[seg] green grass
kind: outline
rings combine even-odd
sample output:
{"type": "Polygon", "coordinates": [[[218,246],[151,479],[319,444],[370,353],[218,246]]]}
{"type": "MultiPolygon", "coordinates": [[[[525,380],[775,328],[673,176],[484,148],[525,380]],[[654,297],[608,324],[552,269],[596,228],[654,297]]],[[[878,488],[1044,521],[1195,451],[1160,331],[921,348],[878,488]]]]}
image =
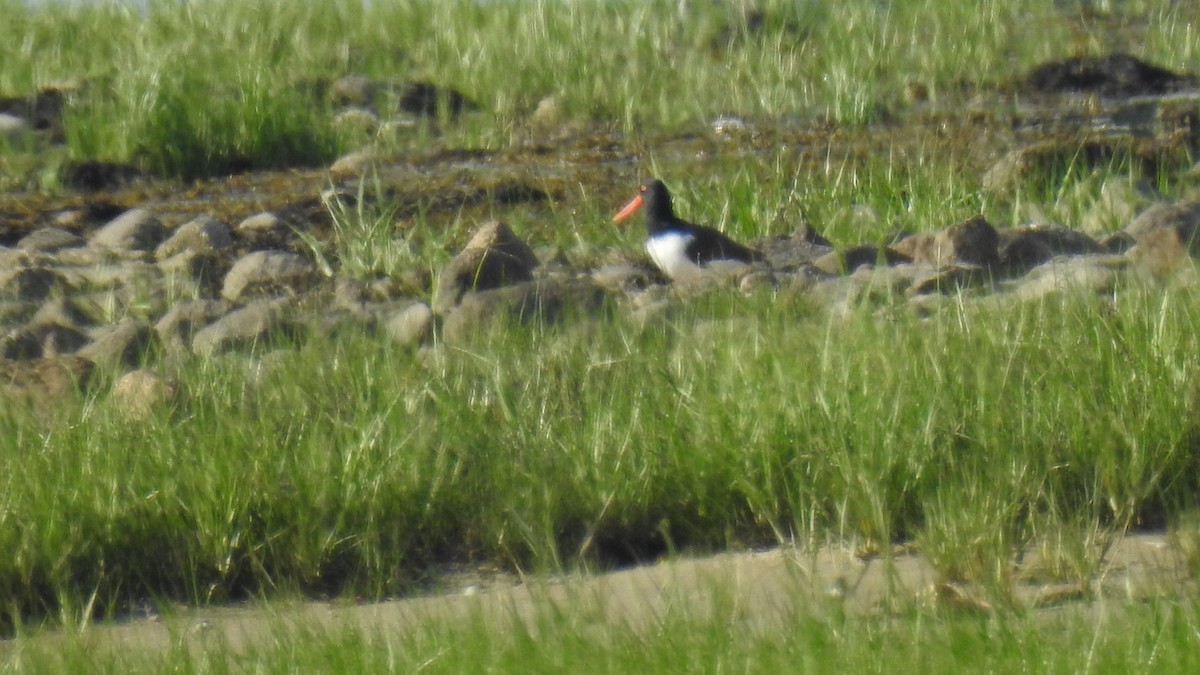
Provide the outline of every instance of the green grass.
{"type": "Polygon", "coordinates": [[[803,612],[763,625],[744,619],[735,607],[718,600],[714,611],[697,614],[670,607],[646,622],[616,620],[593,608],[586,594],[575,594],[565,601],[540,598],[527,611],[469,612],[465,618],[415,617],[397,626],[349,622],[325,627],[314,622],[276,619],[266,631],[228,643],[221,635],[193,632],[184,621],[170,629],[172,637],[164,650],[131,643],[118,648],[96,635],[52,639],[24,637],[5,645],[4,670],[15,672],[197,672],[317,670],[321,672],[565,672],[607,673],[744,672],[749,673],[800,672],[1123,672],[1133,673],[1192,672],[1197,666],[1197,608],[1195,598],[1141,605],[1103,604],[1093,611],[1069,609],[1041,614],[1003,614],[984,617],[954,615],[913,608],[889,616],[816,618],[803,612]]]}
{"type": "MultiPolygon", "coordinates": [[[[852,540],[869,547],[914,538],[948,577],[976,579],[1003,590],[1012,584],[1000,560],[1046,536],[1084,537],[1143,524],[1162,526],[1196,503],[1197,314],[1195,291],[1129,284],[1112,301],[1069,295],[999,311],[990,303],[952,302],[934,319],[878,310],[869,302],[845,317],[810,311],[803,297],[708,297],[668,322],[640,328],[623,320],[581,320],[556,328],[509,327],[468,348],[447,347],[422,357],[370,336],[311,341],[296,352],[282,352],[256,383],[239,357],[187,365],[188,404],[143,424],[129,424],[108,407],[103,391],[47,426],[10,410],[0,418],[3,489],[0,577],[10,616],[82,611],[121,612],[128,602],[159,595],[203,602],[261,593],[359,593],[374,596],[407,591],[440,564],[474,560],[542,570],[646,560],[671,550],[706,551],[784,541],[852,540]]],[[[1074,579],[1096,570],[1081,547],[1073,563],[1074,579]]]]}
{"type": "MultiPolygon", "coordinates": [[[[330,123],[333,113],[320,85],[348,73],[388,80],[423,79],[461,91],[478,104],[478,111],[439,129],[450,147],[502,147],[522,137],[527,118],[541,98],[554,94],[565,118],[643,135],[697,129],[718,114],[735,114],[762,121],[831,119],[850,124],[879,121],[903,106],[906,87],[915,82],[948,106],[958,106],[973,89],[1007,82],[1039,62],[1069,54],[1128,50],[1175,70],[1198,69],[1187,31],[1198,17],[1185,5],[1122,3],[1119,9],[1095,18],[1030,0],[978,8],[933,0],[881,6],[864,0],[827,7],[818,3],[763,2],[763,23],[751,29],[739,9],[693,2],[684,14],[675,2],[508,2],[493,6],[468,0],[390,4],[210,0],[183,6],[153,2],[145,12],[112,4],[35,8],[9,0],[0,34],[0,95],[28,96],[39,88],[73,81],[81,87],[67,108],[67,143],[72,157],[138,162],[152,172],[189,177],[219,174],[238,169],[327,163],[342,149],[330,123]]],[[[420,134],[399,143],[429,143],[430,136],[420,134]]]]}
{"type": "MultiPolygon", "coordinates": [[[[978,581],[1002,614],[984,621],[921,615],[828,622],[799,618],[766,635],[722,622],[670,615],[654,640],[586,616],[564,623],[546,606],[539,637],[476,626],[431,625],[407,636],[287,633],[243,658],[268,669],[325,664],[329,669],[556,670],[830,670],[1028,668],[1118,670],[1194,666],[1194,601],[1122,608],[1108,621],[1027,617],[1011,609],[1011,556],[1032,547],[1047,554],[1050,577],[1083,581],[1100,571],[1097,544],[1130,527],[1177,528],[1196,563],[1200,310],[1195,286],[1126,276],[1111,297],[1057,294],[1029,304],[952,295],[925,318],[877,288],[837,312],[819,311],[801,291],[707,294],[644,326],[624,315],[552,325],[502,325],[475,343],[413,352],[374,334],[331,336],[220,359],[171,363],[188,392],[183,404],[137,423],[122,417],[108,398],[107,372],[91,394],[52,411],[0,408],[0,632],[121,615],[149,598],[203,604],[249,597],[356,594],[379,598],[427,587],[445,565],[478,563],[533,570],[600,568],[685,552],[845,540],[869,550],[912,541],[946,578],[978,581]]],[[[767,3],[763,29],[739,34],[738,18],[701,2],[684,18],[674,2],[334,3],[224,2],[156,3],[144,14],[112,5],[38,10],[0,0],[0,95],[23,95],[66,78],[84,84],[67,108],[66,155],[137,162],[155,173],[192,178],[235,170],[326,163],[347,147],[319,85],[348,72],[384,79],[425,79],[463,91],[480,108],[380,143],[397,152],[516,146],[532,138],[527,117],[542,96],[557,95],[567,120],[623,133],[636,160],[579,177],[535,164],[527,174],[557,187],[549,204],[490,207],[533,244],[549,243],[586,258],[602,243],[634,248],[636,236],[608,222],[641,171],[665,178],[683,215],[743,238],[788,234],[805,219],[840,245],[886,241],[895,230],[931,231],[981,212],[998,225],[1052,219],[1099,234],[1121,227],[1153,186],[1167,196],[1185,193],[1196,180],[1165,166],[1155,175],[1123,155],[1101,166],[1071,157],[994,195],[982,191],[980,176],[1010,139],[984,134],[964,147],[961,129],[932,123],[879,140],[909,81],[929,86],[934,103],[952,108],[976,90],[1007,81],[1045,58],[1125,48],[1177,70],[1197,70],[1192,8],[1135,2],[1084,16],[1033,1],[977,8],[946,2],[767,3]],[[720,113],[805,129],[828,117],[838,126],[793,145],[698,153],[655,140],[687,137],[720,113]]],[[[361,199],[389,189],[367,179],[355,206],[330,205],[333,241],[305,240],[329,271],[365,279],[436,266],[472,226],[461,213],[406,216],[397,240],[398,201],[361,199]]],[[[126,661],[94,661],[83,645],[48,655],[20,645],[6,668],[126,670],[126,661]]],[[[225,655],[197,655],[179,647],[140,669],[221,670],[225,655]]],[[[0,166],[25,172],[27,158],[4,154],[0,166]]]]}

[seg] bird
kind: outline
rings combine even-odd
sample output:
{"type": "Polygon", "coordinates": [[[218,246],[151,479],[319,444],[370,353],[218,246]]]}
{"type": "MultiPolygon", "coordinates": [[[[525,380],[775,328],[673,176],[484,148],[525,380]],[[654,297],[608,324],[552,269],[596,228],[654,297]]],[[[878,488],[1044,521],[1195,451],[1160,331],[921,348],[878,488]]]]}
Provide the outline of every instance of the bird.
{"type": "Polygon", "coordinates": [[[759,258],[755,252],[729,238],[712,227],[690,223],[677,217],[674,212],[669,191],[661,180],[650,178],[640,184],[639,193],[614,216],[613,222],[623,221],[644,207],[648,236],[646,248],[655,265],[669,278],[676,279],[696,272],[714,261],[729,260],[749,263],[759,258]]]}

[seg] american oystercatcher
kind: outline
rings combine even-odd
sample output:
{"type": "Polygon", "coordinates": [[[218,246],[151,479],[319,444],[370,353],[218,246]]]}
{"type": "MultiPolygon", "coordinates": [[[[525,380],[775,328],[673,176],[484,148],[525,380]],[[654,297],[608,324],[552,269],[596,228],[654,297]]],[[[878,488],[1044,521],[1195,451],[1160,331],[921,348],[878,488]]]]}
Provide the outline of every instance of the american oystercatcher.
{"type": "Polygon", "coordinates": [[[710,262],[724,260],[751,262],[759,257],[752,251],[710,227],[690,223],[675,216],[670,195],[665,185],[658,179],[648,179],[640,185],[638,194],[614,216],[613,221],[623,221],[644,206],[648,237],[645,247],[654,262],[664,274],[673,279],[695,272],[710,262]]]}

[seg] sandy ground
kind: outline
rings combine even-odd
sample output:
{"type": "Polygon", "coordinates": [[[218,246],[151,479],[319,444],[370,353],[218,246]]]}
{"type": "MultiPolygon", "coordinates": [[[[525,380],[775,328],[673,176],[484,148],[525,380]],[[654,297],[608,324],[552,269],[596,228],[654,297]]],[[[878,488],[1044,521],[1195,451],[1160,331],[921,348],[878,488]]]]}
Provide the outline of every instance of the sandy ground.
{"type": "MultiPolygon", "coordinates": [[[[902,611],[916,606],[982,613],[995,612],[984,590],[940,580],[929,563],[916,552],[866,559],[847,549],[829,547],[811,551],[788,548],[675,560],[599,575],[543,578],[522,581],[504,576],[482,582],[467,576],[457,579],[457,593],[357,605],[350,602],[273,603],[268,607],[228,607],[181,611],[174,615],[87,626],[80,635],[93,648],[165,650],[181,639],[197,647],[213,641],[237,651],[250,644],[260,644],[279,631],[310,631],[314,634],[356,626],[365,631],[398,631],[433,620],[456,622],[483,620],[510,627],[517,617],[535,632],[548,611],[619,623],[638,629],[653,626],[670,612],[684,611],[688,617],[719,616],[765,628],[797,615],[819,617],[831,611],[866,615],[902,611]]],[[[1017,566],[1012,596],[1016,606],[1049,613],[1070,606],[1088,611],[1103,603],[1136,601],[1180,595],[1194,583],[1185,556],[1162,534],[1137,534],[1114,542],[1104,556],[1101,572],[1087,583],[1053,584],[1038,580],[1044,567],[1035,555],[1025,556],[1017,566]]],[[[46,645],[68,637],[54,632],[31,640],[46,645]]]]}

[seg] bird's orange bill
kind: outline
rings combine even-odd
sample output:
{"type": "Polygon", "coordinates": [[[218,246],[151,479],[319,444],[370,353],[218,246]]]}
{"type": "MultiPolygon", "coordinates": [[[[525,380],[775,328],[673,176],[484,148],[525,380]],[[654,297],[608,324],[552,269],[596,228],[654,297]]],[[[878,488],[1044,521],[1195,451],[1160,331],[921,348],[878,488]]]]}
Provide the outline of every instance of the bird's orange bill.
{"type": "Polygon", "coordinates": [[[633,214],[642,207],[644,202],[643,197],[639,194],[627,204],[614,216],[613,221],[618,222],[627,218],[633,214]]]}

